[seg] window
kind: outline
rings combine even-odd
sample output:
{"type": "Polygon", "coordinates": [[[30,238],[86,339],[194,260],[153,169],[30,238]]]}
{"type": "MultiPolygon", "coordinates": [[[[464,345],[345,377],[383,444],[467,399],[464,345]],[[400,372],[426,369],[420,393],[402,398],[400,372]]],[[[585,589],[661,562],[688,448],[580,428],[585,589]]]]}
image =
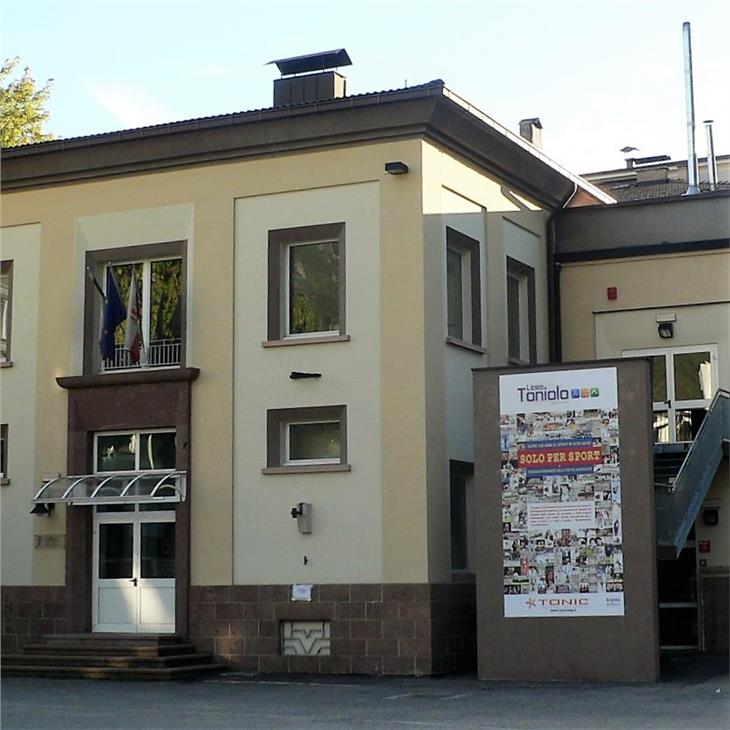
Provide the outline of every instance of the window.
{"type": "Polygon", "coordinates": [[[301,471],[342,471],[350,468],[347,463],[346,406],[323,406],[286,409],[272,409],[267,412],[267,465],[263,473],[279,473],[301,471]]]}
{"type": "Polygon", "coordinates": [[[450,515],[451,537],[451,569],[455,571],[468,571],[471,567],[471,552],[469,543],[473,536],[473,532],[471,528],[472,512],[472,495],[473,463],[451,460],[450,465],[450,515]]]}
{"type": "Polygon", "coordinates": [[[447,227],[446,272],[447,314],[447,340],[456,344],[465,343],[480,347],[482,342],[481,327],[480,255],[478,241],[447,227]]]}
{"type": "Polygon", "coordinates": [[[109,268],[113,272],[123,304],[128,311],[132,279],[136,282],[141,342],[138,361],[125,346],[127,320],[123,321],[115,330],[114,358],[102,359],[99,353],[99,335],[103,318],[103,301],[96,284],[89,279],[86,296],[85,347],[85,372],[99,370],[103,372],[143,368],[176,367],[184,363],[185,301],[185,283],[186,279],[184,243],[178,242],[89,252],[87,256],[87,269],[93,272],[97,283],[104,290],[109,268]]]}
{"type": "Polygon", "coordinates": [[[135,471],[167,471],[176,468],[176,436],[174,431],[134,431],[97,433],[95,437],[94,469],[96,473],[135,471]]]}
{"type": "Polygon", "coordinates": [[[535,276],[533,268],[507,256],[507,276],[506,280],[507,300],[507,327],[508,361],[516,364],[533,363],[537,362],[536,346],[535,276]]]}
{"type": "Polygon", "coordinates": [[[2,424],[0,427],[0,484],[5,485],[10,483],[8,475],[8,428],[7,424],[2,424]]]}
{"type": "Polygon", "coordinates": [[[340,338],[345,337],[345,223],[336,223],[298,228],[273,230],[269,232],[269,269],[268,336],[270,342],[285,340],[292,342],[340,338]]]}
{"type": "Polygon", "coordinates": [[[12,261],[2,261],[0,271],[0,325],[1,329],[0,334],[0,365],[11,364],[11,348],[12,300],[12,261]]]}
{"type": "Polygon", "coordinates": [[[697,346],[684,346],[643,350],[625,350],[622,356],[649,356],[652,363],[652,393],[654,420],[653,426],[655,443],[687,442],[694,440],[717,388],[717,345],[710,344],[697,346]]]}

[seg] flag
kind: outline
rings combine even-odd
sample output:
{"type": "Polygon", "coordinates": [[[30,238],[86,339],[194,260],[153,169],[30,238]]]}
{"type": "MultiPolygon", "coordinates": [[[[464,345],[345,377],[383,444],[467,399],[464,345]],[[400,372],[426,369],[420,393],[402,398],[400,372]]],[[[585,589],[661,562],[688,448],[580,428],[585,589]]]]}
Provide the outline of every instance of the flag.
{"type": "Polygon", "coordinates": [[[138,364],[140,360],[140,352],[143,346],[141,328],[141,310],[138,293],[136,278],[133,271],[131,280],[127,310],[126,329],[124,347],[129,352],[132,363],[138,364]]]}
{"type": "Polygon", "coordinates": [[[110,265],[107,269],[106,284],[106,296],[103,311],[103,317],[102,332],[100,342],[100,350],[102,358],[108,360],[114,360],[115,354],[115,333],[117,328],[126,318],[126,309],[121,299],[116,281],[110,265]]]}

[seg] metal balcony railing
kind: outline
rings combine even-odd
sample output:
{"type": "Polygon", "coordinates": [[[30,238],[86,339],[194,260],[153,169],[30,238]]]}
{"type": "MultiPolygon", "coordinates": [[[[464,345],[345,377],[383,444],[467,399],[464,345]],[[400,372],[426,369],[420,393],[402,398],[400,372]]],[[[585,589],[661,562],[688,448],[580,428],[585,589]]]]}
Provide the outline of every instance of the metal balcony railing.
{"type": "Polygon", "coordinates": [[[122,345],[116,344],[114,359],[105,359],[102,363],[102,372],[131,369],[141,369],[176,366],[181,364],[181,353],[182,343],[181,339],[166,339],[164,340],[152,340],[144,349],[140,358],[140,362],[136,364],[132,362],[130,354],[122,345]]]}
{"type": "Polygon", "coordinates": [[[720,389],[715,395],[693,443],[690,447],[673,483],[668,488],[656,489],[655,496],[657,543],[661,553],[668,557],[678,557],[710,487],[723,457],[723,441],[730,439],[730,392],[720,389]]]}

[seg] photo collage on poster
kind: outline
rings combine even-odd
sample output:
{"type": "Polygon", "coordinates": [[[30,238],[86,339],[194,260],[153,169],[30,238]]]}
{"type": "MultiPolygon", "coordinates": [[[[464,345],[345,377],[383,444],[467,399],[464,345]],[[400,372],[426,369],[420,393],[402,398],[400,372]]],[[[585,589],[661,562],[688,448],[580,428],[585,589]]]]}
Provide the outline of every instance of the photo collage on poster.
{"type": "Polygon", "coordinates": [[[515,402],[516,398],[502,398],[500,421],[504,591],[506,616],[594,615],[623,615],[623,566],[618,414],[615,375],[602,377],[589,370],[581,370],[581,379],[602,384],[580,388],[570,387],[571,372],[548,373],[566,382],[535,384],[536,374],[502,377],[528,379],[528,385],[520,385],[523,380],[500,384],[506,389],[510,384],[524,402],[515,402]],[[540,400],[554,394],[553,400],[540,400]],[[505,409],[505,400],[512,404],[505,409]]]}

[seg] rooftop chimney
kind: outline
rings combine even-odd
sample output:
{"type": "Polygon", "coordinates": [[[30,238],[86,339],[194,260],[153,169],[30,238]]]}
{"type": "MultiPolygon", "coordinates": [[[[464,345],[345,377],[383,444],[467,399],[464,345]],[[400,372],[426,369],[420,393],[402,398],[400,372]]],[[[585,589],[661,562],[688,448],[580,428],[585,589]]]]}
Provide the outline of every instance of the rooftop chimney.
{"type": "Polygon", "coordinates": [[[542,125],[539,118],[526,118],[519,122],[519,135],[537,148],[541,148],[541,135],[542,125]]]}
{"type": "Polygon", "coordinates": [[[351,61],[345,49],[338,49],[329,51],[271,61],[270,64],[275,64],[283,76],[274,81],[274,107],[311,103],[344,97],[346,92],[346,78],[332,69],[341,66],[351,65],[351,61]]]}

